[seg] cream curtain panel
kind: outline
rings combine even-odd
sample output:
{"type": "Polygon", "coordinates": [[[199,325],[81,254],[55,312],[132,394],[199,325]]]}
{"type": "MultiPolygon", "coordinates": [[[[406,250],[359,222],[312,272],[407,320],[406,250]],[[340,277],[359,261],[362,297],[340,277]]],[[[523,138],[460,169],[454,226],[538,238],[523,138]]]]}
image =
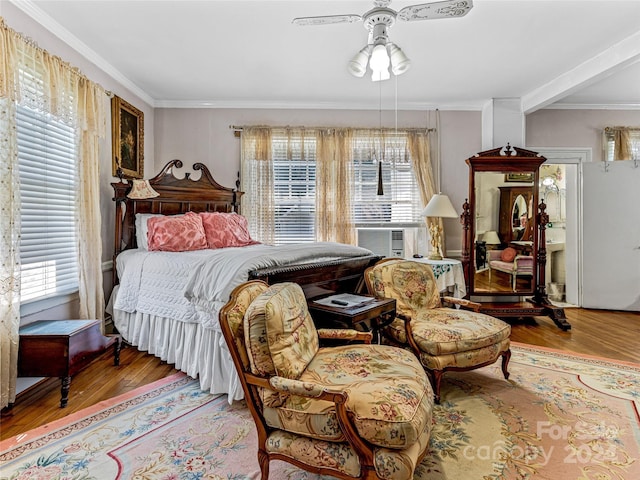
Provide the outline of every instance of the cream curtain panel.
{"type": "Polygon", "coordinates": [[[104,310],[101,263],[102,251],[100,232],[101,228],[101,217],[99,209],[99,139],[104,138],[106,130],[105,103],[105,91],[98,85],[88,80],[78,70],[42,49],[33,42],[6,26],[0,17],[0,167],[3,171],[1,194],[3,214],[0,223],[1,254],[0,289],[0,361],[1,367],[0,392],[1,408],[15,401],[15,382],[17,371],[17,349],[19,324],[20,288],[19,242],[20,232],[20,206],[15,105],[20,104],[55,117],[76,129],[78,143],[78,206],[76,226],[78,240],[80,317],[102,319],[104,310]],[[34,72],[39,80],[40,91],[24,88],[20,78],[25,72],[34,72]]]}
{"type": "Polygon", "coordinates": [[[609,159],[614,161],[623,160],[634,160],[634,141],[637,150],[640,142],[640,128],[634,127],[617,126],[615,127],[606,127],[604,131],[604,139],[605,145],[609,139],[613,140],[613,157],[609,159]]]}
{"type": "Polygon", "coordinates": [[[331,241],[349,244],[356,244],[356,234],[351,212],[352,158],[352,129],[319,129],[316,133],[316,236],[318,241],[331,241]]]}
{"type": "Polygon", "coordinates": [[[252,237],[261,242],[272,245],[274,241],[274,180],[272,160],[271,127],[244,127],[241,136],[241,188],[244,193],[242,200],[242,212],[247,218],[252,237]]]}
{"type": "MultiPolygon", "coordinates": [[[[427,205],[432,196],[439,192],[436,191],[436,186],[431,159],[430,150],[429,131],[425,130],[421,131],[417,130],[412,130],[408,132],[408,143],[414,172],[419,189],[423,207],[427,205]]],[[[425,223],[433,222],[437,223],[442,232],[441,237],[442,252],[446,257],[445,241],[445,237],[441,218],[436,218],[425,219],[425,223]]]]}

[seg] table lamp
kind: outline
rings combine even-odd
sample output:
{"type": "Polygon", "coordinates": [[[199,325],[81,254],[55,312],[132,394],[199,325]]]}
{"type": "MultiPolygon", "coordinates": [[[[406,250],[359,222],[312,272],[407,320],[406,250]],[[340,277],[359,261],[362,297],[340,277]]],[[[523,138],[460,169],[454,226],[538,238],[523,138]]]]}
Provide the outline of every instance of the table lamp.
{"type": "Polygon", "coordinates": [[[488,231],[486,232],[485,232],[482,239],[488,247],[490,244],[491,246],[500,245],[501,243],[500,239],[496,231],[488,231]]]}
{"type": "MultiPolygon", "coordinates": [[[[434,219],[437,218],[457,218],[458,215],[447,195],[439,193],[432,196],[428,203],[421,213],[422,216],[434,219]]],[[[442,260],[441,238],[442,232],[442,228],[437,220],[430,220],[428,224],[431,246],[431,254],[427,257],[431,260],[442,260]]]]}

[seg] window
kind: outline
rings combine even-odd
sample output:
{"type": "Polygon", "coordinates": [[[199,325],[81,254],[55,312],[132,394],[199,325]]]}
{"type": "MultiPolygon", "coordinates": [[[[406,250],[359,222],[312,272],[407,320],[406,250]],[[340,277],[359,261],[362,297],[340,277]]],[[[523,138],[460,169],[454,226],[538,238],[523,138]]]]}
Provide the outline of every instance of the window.
{"type": "Polygon", "coordinates": [[[315,182],[316,178],[315,135],[302,133],[299,138],[294,139],[285,134],[279,135],[274,134],[272,138],[272,146],[274,177],[275,233],[275,244],[286,244],[313,241],[315,237],[315,182]]]}
{"type": "Polygon", "coordinates": [[[359,227],[384,225],[385,227],[402,226],[420,226],[420,196],[411,165],[411,161],[408,151],[406,134],[401,132],[397,134],[387,134],[384,139],[384,145],[371,155],[371,139],[369,135],[363,136],[356,133],[354,137],[354,192],[353,207],[354,223],[359,227]],[[377,195],[378,187],[378,162],[375,155],[382,158],[382,176],[384,191],[384,195],[377,195]]]}
{"type": "MultiPolygon", "coordinates": [[[[74,129],[49,115],[20,104],[17,108],[17,133],[21,210],[21,234],[20,247],[21,269],[21,299],[23,303],[55,295],[70,293],[78,289],[75,219],[76,144],[74,129]]],[[[29,88],[38,88],[38,83],[34,77],[22,72],[21,79],[30,82],[29,88]]]]}
{"type": "Polygon", "coordinates": [[[619,128],[613,127],[615,128],[607,127],[604,132],[605,138],[605,161],[612,161],[616,160],[616,151],[620,152],[630,147],[631,157],[630,159],[636,161],[640,160],[640,128],[628,128],[630,146],[629,146],[616,145],[616,130],[622,130],[619,128]]]}
{"type": "MultiPolygon", "coordinates": [[[[383,169],[384,196],[377,196],[378,174],[378,163],[370,132],[359,136],[356,131],[353,142],[353,215],[355,226],[412,226],[421,225],[419,192],[411,166],[406,133],[388,134],[384,138],[383,169]]],[[[309,242],[315,240],[315,218],[316,146],[315,133],[311,131],[303,132],[295,139],[286,131],[273,130],[272,135],[272,149],[274,176],[275,228],[275,244],[309,242]]],[[[374,144],[380,139],[373,139],[374,144]]]]}

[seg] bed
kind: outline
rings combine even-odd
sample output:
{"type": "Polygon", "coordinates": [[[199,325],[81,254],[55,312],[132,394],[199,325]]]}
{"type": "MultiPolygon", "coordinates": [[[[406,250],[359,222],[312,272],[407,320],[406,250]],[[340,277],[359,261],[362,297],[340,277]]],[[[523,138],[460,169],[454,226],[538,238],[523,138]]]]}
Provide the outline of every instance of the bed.
{"type": "MultiPolygon", "coordinates": [[[[149,183],[158,194],[155,198],[135,199],[127,197],[132,185],[124,180],[113,184],[115,206],[114,287],[108,306],[116,328],[126,343],[154,355],[199,380],[201,388],[215,394],[228,394],[229,402],[244,397],[218,323],[218,313],[235,286],[249,279],[261,279],[270,284],[288,281],[299,283],[308,298],[335,292],[352,292],[361,290],[364,270],[381,258],[364,248],[329,242],[277,247],[246,240],[247,232],[240,243],[216,243],[217,239],[205,235],[206,241],[218,248],[194,248],[187,251],[156,250],[159,227],[170,222],[190,222],[199,217],[204,225],[211,219],[241,220],[239,179],[234,189],[220,186],[203,163],[193,164],[193,170],[201,175],[194,180],[190,173],[175,175],[183,165],[180,160],[171,160],[149,183]]],[[[198,243],[199,234],[190,235],[188,241],[198,243]]],[[[169,235],[166,246],[177,241],[169,235]]],[[[214,228],[210,225],[206,235],[214,228]]]]}

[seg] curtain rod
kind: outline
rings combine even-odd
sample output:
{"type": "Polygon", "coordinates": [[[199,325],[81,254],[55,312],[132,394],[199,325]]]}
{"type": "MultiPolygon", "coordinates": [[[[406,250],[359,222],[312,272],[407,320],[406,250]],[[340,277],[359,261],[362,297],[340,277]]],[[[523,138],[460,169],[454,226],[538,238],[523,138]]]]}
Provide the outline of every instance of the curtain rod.
{"type": "MultiPolygon", "coordinates": [[[[312,130],[313,129],[329,129],[352,128],[358,130],[378,130],[394,132],[398,130],[409,131],[424,131],[428,133],[436,131],[436,128],[403,127],[398,129],[394,127],[382,127],[384,128],[376,127],[339,127],[331,126],[333,127],[321,126],[312,127],[300,126],[268,126],[258,125],[255,127],[261,127],[277,129],[284,129],[295,128],[312,130]]],[[[243,130],[244,126],[229,125],[229,129],[233,130],[235,136],[240,136],[240,134],[243,130]]]]}

